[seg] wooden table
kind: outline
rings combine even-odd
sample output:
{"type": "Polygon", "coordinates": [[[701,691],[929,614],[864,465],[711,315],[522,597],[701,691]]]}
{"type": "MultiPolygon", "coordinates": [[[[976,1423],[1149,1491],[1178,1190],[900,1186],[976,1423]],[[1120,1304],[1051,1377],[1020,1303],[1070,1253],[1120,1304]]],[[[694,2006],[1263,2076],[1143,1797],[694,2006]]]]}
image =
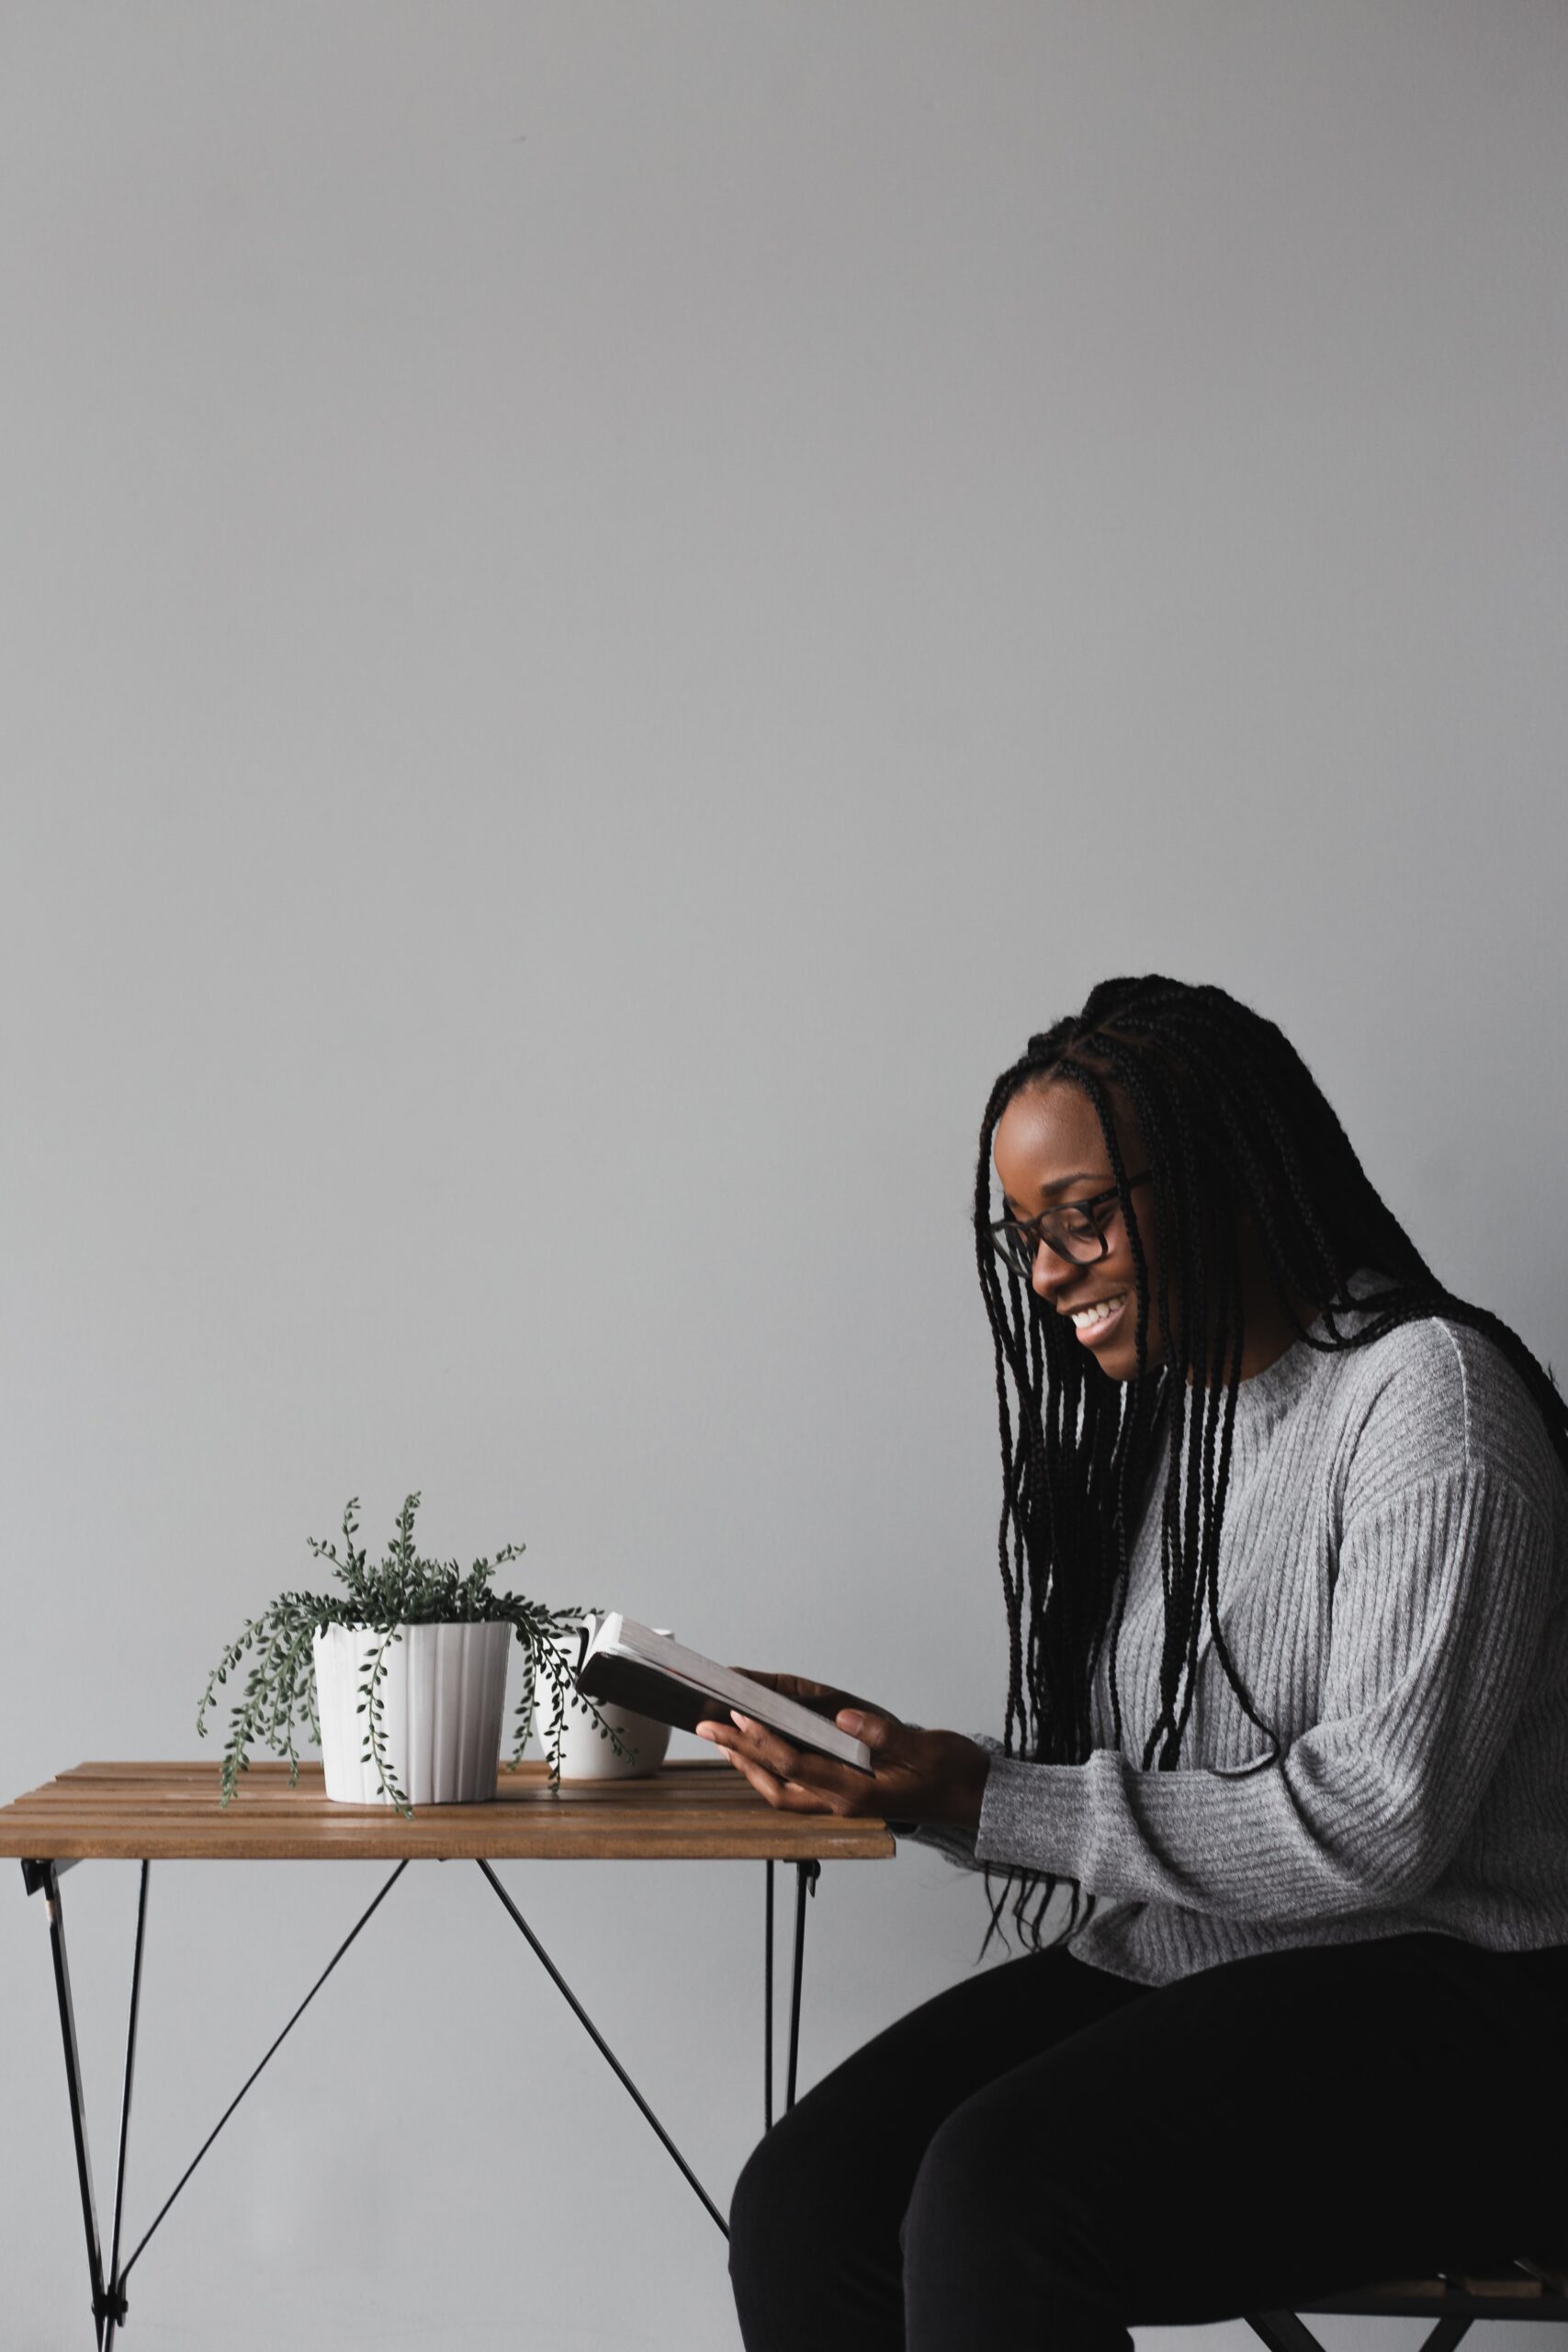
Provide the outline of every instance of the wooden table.
{"type": "Polygon", "coordinates": [[[284,1763],[258,1762],[243,1777],[233,1804],[220,1807],[215,1762],[96,1762],[79,1765],[0,1810],[0,1855],[19,1859],[28,1892],[45,1894],[99,2352],[107,2352],[127,2314],[126,2280],[134,2263],[241,2100],[411,1860],[473,1860],[721,2231],[725,2219],[542,1947],[492,1866],[506,1860],[760,1860],[766,1865],[764,1960],[764,2124],[773,2120],[774,1863],[793,1862],[796,1875],[785,2108],[795,2103],[806,1910],[824,1860],[887,1858],[896,1845],[884,1822],[774,1813],[728,1764],[706,1759],[669,1764],[647,1779],[550,1785],[542,1762],[502,1770],[493,1803],[418,1808],[409,1819],[388,1808],[348,1806],[326,1799],[321,1765],[302,1765],[292,1787],[284,1763]],[[151,1862],[165,1860],[384,1860],[395,1867],[215,2126],[130,2254],[120,2262],[126,2163],[151,1862]],[[141,1864],[110,2252],[104,2266],[85,2125],[60,1880],[73,1865],[92,1859],[134,1860],[141,1864]]]}

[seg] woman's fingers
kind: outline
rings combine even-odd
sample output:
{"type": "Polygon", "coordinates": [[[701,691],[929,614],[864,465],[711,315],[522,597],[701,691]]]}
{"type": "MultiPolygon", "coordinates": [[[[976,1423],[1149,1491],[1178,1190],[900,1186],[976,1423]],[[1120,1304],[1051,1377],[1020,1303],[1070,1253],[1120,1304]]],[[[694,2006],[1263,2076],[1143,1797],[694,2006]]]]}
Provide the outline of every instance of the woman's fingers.
{"type": "Polygon", "coordinates": [[[732,1715],[737,1744],[735,1752],[759,1764],[783,1784],[807,1792],[819,1808],[844,1814],[858,1809],[864,1797],[863,1776],[825,1756],[807,1750],[799,1750],[781,1736],[735,1711],[732,1715]]]}
{"type": "Polygon", "coordinates": [[[736,1666],[732,1670],[805,1706],[813,1712],[831,1717],[845,1707],[863,1707],[867,1703],[837,1688],[807,1678],[736,1666]]]}
{"type": "Polygon", "coordinates": [[[782,1781],[764,1768],[740,1758],[737,1766],[752,1787],[775,1810],[804,1815],[832,1813],[837,1808],[824,1796],[793,1782],[782,1781]]]}
{"type": "Polygon", "coordinates": [[[741,1736],[742,1751],[774,1773],[781,1781],[820,1783],[835,1769],[826,1760],[798,1749],[778,1733],[733,1709],[730,1720],[741,1736]]]}
{"type": "Polygon", "coordinates": [[[728,1721],[707,1721],[699,1726],[699,1736],[706,1737],[733,1756],[761,1763],[782,1781],[800,1778],[805,1759],[788,1742],[734,1710],[728,1721]]]}
{"type": "Polygon", "coordinates": [[[748,1781],[775,1809],[804,1813],[836,1812],[840,1809],[831,1790],[807,1785],[798,1770],[791,1769],[788,1758],[803,1770],[806,1760],[796,1757],[784,1742],[775,1744],[784,1752],[771,1762],[753,1750],[737,1725],[714,1724],[704,1727],[702,1736],[708,1736],[748,1781]]]}
{"type": "Polygon", "coordinates": [[[822,1807],[810,1792],[782,1780],[756,1760],[735,1749],[725,1749],[729,1763],[773,1809],[791,1811],[821,1811],[822,1807]]]}

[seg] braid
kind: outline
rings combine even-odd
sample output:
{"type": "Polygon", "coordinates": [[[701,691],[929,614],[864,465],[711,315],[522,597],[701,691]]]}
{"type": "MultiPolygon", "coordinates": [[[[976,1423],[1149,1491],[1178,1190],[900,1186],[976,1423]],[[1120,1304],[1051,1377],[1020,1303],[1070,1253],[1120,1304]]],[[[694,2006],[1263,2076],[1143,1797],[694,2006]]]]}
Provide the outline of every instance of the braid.
{"type": "MultiPolygon", "coordinates": [[[[1279,1752],[1279,1740],[1247,1690],[1218,1622],[1220,1551],[1243,1354],[1242,1223],[1250,1225],[1290,1329],[1317,1351],[1366,1348],[1404,1324],[1438,1315],[1488,1339],[1518,1375],[1568,1470],[1568,1409],[1551,1373],[1499,1317],[1447,1292],[1372,1184],[1306,1064],[1277,1026],[1221,989],[1156,975],[1099,983],[1080,1012],[1037,1034],[992,1088],[982,1125],[975,1192],[976,1252],[993,1345],[1004,1489],[998,1541],[1010,1649],[1003,1752],[1046,1763],[1082,1764],[1094,1747],[1094,1689],[1103,1659],[1116,1748],[1124,1730],[1116,1669],[1134,1532],[1157,1496],[1164,1623],[1157,1717],[1144,1744],[1141,1769],[1176,1770],[1194,1699],[1204,1621],[1219,1667],[1245,1713],[1279,1752]],[[1021,1090],[1047,1082],[1071,1082],[1095,1110],[1135,1268],[1135,1375],[1123,1384],[1108,1377],[990,1245],[992,1147],[1001,1115],[1021,1090]],[[1159,1278],[1157,1348],[1150,1351],[1156,1303],[1114,1114],[1120,1102],[1137,1125],[1151,1194],[1153,1256],[1159,1278]],[[1350,1288],[1359,1270],[1374,1271],[1382,1286],[1367,1300],[1350,1288]],[[1327,1336],[1309,1328],[1304,1299],[1327,1336]]],[[[1014,1869],[986,1874],[992,1936],[1009,1910],[1025,1939],[1037,1946],[1058,1883],[1068,1893],[1062,1941],[1092,1917],[1095,1899],[1071,1880],[1014,1869]]]]}

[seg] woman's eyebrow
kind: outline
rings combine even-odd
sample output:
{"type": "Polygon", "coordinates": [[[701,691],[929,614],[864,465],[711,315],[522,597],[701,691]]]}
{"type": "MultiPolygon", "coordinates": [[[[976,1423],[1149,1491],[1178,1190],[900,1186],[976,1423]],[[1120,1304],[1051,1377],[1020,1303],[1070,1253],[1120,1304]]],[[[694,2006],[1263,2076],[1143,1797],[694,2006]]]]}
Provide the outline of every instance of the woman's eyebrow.
{"type": "MultiPolygon", "coordinates": [[[[1047,1195],[1060,1192],[1076,1183],[1100,1181],[1097,1171],[1077,1171],[1040,1186],[1042,1195],[1047,1195]]],[[[1021,1205],[1004,1191],[1003,1195],[1004,1204],[1009,1209],[1021,1210],[1021,1205]]]]}

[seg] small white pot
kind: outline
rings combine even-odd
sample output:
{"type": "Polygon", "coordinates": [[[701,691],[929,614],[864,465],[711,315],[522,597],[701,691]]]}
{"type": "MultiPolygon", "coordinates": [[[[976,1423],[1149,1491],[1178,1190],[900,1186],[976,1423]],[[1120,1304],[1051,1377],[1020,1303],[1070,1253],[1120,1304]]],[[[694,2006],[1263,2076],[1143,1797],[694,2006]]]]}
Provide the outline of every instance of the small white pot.
{"type": "MultiPolygon", "coordinates": [[[[574,1706],[568,1702],[561,1747],[561,1781],[604,1780],[652,1774],[661,1767],[669,1744],[670,1727],[641,1714],[595,1701],[604,1721],[613,1726],[626,1752],[618,1756],[581,1702],[574,1706]]],[[[536,1676],[534,1728],[549,1757],[551,1733],[560,1710],[554,1685],[547,1672],[536,1676]]],[[[581,1645],[574,1642],[555,1644],[570,1682],[578,1662],[581,1645]]]]}
{"type": "MultiPolygon", "coordinates": [[[[505,1621],[403,1625],[384,1652],[386,1673],[376,1688],[381,1705],[381,1742],[389,1772],[413,1805],[489,1802],[496,1793],[507,1662],[514,1629],[505,1621]]],[[[388,1804],[374,1761],[363,1758],[369,1717],[357,1712],[372,1659],[383,1637],[365,1628],[334,1625],[313,1638],[313,1656],[327,1797],[355,1804],[388,1804]]]]}

